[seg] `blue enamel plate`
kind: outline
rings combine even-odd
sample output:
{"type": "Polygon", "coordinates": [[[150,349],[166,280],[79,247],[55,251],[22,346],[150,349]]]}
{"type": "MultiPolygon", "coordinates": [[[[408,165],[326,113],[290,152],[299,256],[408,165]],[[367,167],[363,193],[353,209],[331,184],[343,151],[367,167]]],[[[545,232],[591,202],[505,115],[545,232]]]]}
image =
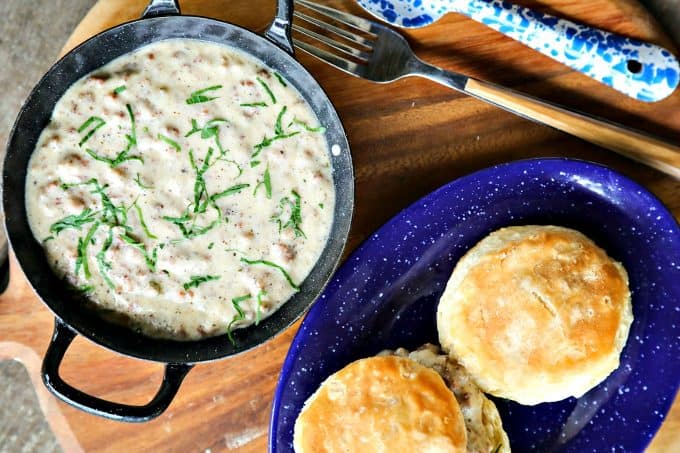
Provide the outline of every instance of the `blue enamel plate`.
{"type": "Polygon", "coordinates": [[[273,402],[269,446],[271,452],[292,452],[293,426],[304,402],[328,376],[356,359],[371,356],[386,348],[415,348],[426,342],[437,342],[435,315],[437,302],[458,259],[487,234],[504,226],[532,224],[555,224],[581,230],[625,266],[629,275],[635,319],[618,369],[583,397],[528,407],[495,398],[513,451],[565,451],[569,452],[642,451],[659,428],[674,399],[680,380],[680,227],[660,201],[637,183],[607,168],[587,162],[562,159],[540,159],[515,162],[486,169],[454,181],[419,200],[392,219],[359,247],[340,269],[306,317],[294,339],[283,366],[273,402]]]}

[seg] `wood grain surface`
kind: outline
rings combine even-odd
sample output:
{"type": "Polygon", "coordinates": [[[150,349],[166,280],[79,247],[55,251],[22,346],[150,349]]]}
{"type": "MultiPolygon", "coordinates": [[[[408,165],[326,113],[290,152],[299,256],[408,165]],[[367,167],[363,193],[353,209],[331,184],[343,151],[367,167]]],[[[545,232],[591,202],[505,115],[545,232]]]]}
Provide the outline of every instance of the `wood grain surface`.
{"type": "MultiPolygon", "coordinates": [[[[414,200],[455,178],[496,163],[537,156],[568,156],[603,163],[642,183],[663,200],[676,217],[680,217],[680,182],[659,172],[559,132],[535,124],[425,80],[408,79],[388,85],[377,85],[349,77],[299,52],[298,58],[321,83],[339,112],[349,136],[356,173],[356,211],[347,251],[351,251],[376,228],[414,200]]],[[[18,358],[26,363],[50,425],[67,451],[217,451],[231,449],[247,452],[265,451],[271,401],[279,370],[297,325],[270,342],[237,358],[199,365],[188,375],[174,402],[162,417],[142,425],[125,424],[93,417],[57,401],[39,384],[38,367],[52,333],[53,317],[37,299],[13,259],[10,289],[0,297],[0,358],[18,358]]],[[[449,15],[432,26],[407,33],[416,53],[427,61],[650,132],[680,143],[680,91],[660,103],[648,104],[629,99],[460,15],[449,15]]],[[[68,352],[61,371],[66,380],[83,390],[108,399],[133,404],[146,403],[161,381],[162,365],[122,357],[78,337],[68,352]]],[[[632,1],[608,0],[541,0],[516,2],[613,31],[672,47],[643,9],[632,1]]],[[[273,14],[273,1],[182,1],[183,12],[228,20],[259,32],[264,29],[273,14]]],[[[138,17],[146,0],[101,0],[84,19],[66,45],[66,50],[104,28],[138,17]]],[[[649,450],[653,452],[680,451],[680,401],[676,405],[649,450]]],[[[363,14],[352,0],[323,2],[357,14],[363,14]]]]}

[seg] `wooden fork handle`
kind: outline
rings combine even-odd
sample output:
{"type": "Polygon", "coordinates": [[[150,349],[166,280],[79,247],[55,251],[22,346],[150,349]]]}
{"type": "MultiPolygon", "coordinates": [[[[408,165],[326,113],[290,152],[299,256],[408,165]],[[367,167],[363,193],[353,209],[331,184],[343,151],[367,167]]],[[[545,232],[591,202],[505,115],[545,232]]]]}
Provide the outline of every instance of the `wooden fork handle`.
{"type": "Polygon", "coordinates": [[[503,87],[470,78],[466,83],[464,89],[467,93],[524,117],[568,133],[650,166],[674,177],[680,179],[680,147],[653,137],[604,120],[599,119],[569,110],[503,87]]]}

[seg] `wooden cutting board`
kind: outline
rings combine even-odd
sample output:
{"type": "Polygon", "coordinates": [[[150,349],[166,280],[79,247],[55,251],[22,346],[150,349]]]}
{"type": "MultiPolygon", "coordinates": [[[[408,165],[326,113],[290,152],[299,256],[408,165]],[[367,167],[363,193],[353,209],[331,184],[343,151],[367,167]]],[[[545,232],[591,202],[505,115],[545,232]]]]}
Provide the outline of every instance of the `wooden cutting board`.
{"type": "MultiPolygon", "coordinates": [[[[352,148],[356,177],[356,212],[347,251],[351,250],[390,217],[421,196],[451,180],[487,166],[511,160],[542,156],[565,156],[586,159],[606,164],[642,183],[663,200],[676,216],[680,217],[680,182],[579,140],[519,118],[425,80],[411,79],[388,85],[376,85],[349,77],[300,53],[299,58],[325,88],[344,122],[352,148]]],[[[270,406],[279,370],[297,325],[266,345],[239,357],[197,366],[188,376],[171,406],[162,417],[141,425],[124,424],[93,417],[60,402],[49,394],[40,381],[39,368],[52,331],[53,318],[28,286],[16,262],[12,261],[10,288],[0,298],[0,358],[14,358],[26,364],[46,417],[66,451],[93,450],[130,451],[216,451],[230,449],[259,453],[266,449],[270,406]]],[[[450,15],[433,26],[407,33],[419,56],[437,65],[505,85],[680,142],[680,92],[657,104],[647,104],[629,99],[481,25],[457,15],[450,15]]],[[[78,338],[68,352],[61,371],[69,382],[94,395],[131,404],[145,403],[159,386],[163,366],[123,357],[78,338]]],[[[634,0],[543,0],[517,2],[630,36],[673,47],[651,18],[634,0]]],[[[227,20],[261,32],[273,15],[273,0],[224,1],[214,0],[181,1],[184,12],[227,20]]],[[[139,16],[146,0],[100,0],[75,30],[65,50],[104,29],[139,16]]],[[[656,452],[680,451],[680,399],[649,449],[656,452]]],[[[324,2],[356,14],[364,14],[352,0],[324,2]]]]}

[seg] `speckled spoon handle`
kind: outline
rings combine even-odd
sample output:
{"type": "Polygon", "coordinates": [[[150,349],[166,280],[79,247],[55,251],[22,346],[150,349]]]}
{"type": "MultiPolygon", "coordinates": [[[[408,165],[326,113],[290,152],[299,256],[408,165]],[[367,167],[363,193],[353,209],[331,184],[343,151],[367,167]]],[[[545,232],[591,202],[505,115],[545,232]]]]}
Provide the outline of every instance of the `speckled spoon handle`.
{"type": "Polygon", "coordinates": [[[358,0],[359,4],[376,16],[397,26],[411,28],[419,27],[430,24],[447,12],[461,13],[498,31],[558,61],[631,97],[648,102],[658,101],[670,95],[678,85],[680,77],[680,66],[677,59],[667,50],[659,46],[639,41],[528,9],[500,0],[358,0]]]}

